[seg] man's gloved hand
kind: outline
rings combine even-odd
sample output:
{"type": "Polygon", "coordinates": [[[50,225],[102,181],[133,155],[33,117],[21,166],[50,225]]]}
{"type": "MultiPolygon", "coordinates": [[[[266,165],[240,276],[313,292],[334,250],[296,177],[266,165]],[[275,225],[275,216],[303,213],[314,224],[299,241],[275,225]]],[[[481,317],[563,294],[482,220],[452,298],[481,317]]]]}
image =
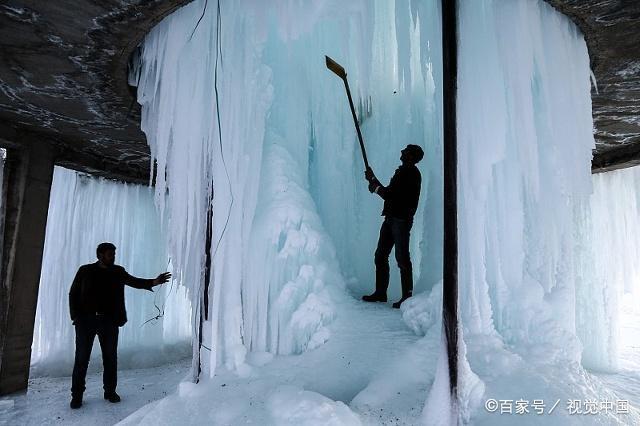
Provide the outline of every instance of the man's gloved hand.
{"type": "Polygon", "coordinates": [[[378,185],[375,181],[370,181],[368,185],[368,190],[372,193],[374,192],[378,185]]]}
{"type": "Polygon", "coordinates": [[[365,179],[370,182],[374,181],[378,181],[377,180],[373,171],[371,168],[367,168],[365,171],[365,179]]]}

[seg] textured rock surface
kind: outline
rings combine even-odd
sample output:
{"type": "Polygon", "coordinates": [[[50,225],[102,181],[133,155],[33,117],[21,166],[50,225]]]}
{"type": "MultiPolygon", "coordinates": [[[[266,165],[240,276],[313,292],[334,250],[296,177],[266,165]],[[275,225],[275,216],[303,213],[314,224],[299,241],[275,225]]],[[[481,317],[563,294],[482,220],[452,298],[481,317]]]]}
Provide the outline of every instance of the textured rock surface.
{"type": "Polygon", "coordinates": [[[634,0],[545,0],[573,20],[580,28],[585,35],[591,60],[591,67],[596,77],[598,90],[592,89],[593,111],[597,148],[594,154],[593,167],[594,171],[603,171],[640,164],[640,1],[634,0]]]}
{"type": "Polygon", "coordinates": [[[104,176],[134,181],[149,181],[149,150],[139,126],[140,117],[139,108],[127,83],[127,63],[131,53],[145,35],[159,20],[190,0],[139,0],[73,1],[9,0],[0,4],[0,145],[20,144],[26,139],[55,144],[59,149],[58,164],[104,176]]]}

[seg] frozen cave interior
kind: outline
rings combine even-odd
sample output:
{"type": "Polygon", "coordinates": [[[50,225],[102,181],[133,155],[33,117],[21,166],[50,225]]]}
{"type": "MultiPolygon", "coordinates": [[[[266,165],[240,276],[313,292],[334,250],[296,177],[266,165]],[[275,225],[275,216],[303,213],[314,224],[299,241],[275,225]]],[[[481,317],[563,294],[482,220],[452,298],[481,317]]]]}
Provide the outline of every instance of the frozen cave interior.
{"type": "MultiPolygon", "coordinates": [[[[66,305],[67,291],[78,265],[92,261],[96,243],[112,240],[118,248],[118,262],[135,275],[149,277],[169,268],[174,280],[152,295],[127,292],[129,323],[121,332],[121,365],[125,368],[145,367],[192,355],[194,371],[173,396],[143,408],[123,422],[133,424],[191,420],[233,425],[251,419],[277,424],[377,424],[399,419],[408,424],[513,424],[513,417],[492,413],[483,406],[487,399],[563,402],[551,420],[558,424],[583,424],[585,417],[569,415],[567,399],[619,400],[620,379],[640,376],[633,348],[638,346],[638,270],[634,264],[638,252],[640,175],[634,169],[591,176],[591,152],[594,147],[589,59],[584,37],[570,20],[540,0],[460,0],[458,13],[459,53],[458,87],[459,359],[458,400],[450,402],[445,347],[441,336],[443,207],[442,54],[440,4],[439,0],[311,1],[239,2],[195,0],[161,21],[145,38],[133,58],[129,79],[142,106],[142,123],[158,173],[152,187],[113,183],[56,167],[50,205],[32,359],[32,373],[67,375],[72,365],[73,332],[66,305]],[[366,305],[358,299],[374,289],[374,254],[381,222],[381,200],[368,192],[354,126],[342,82],[324,67],[327,54],[346,68],[371,166],[384,184],[400,163],[400,150],[410,142],[424,147],[421,195],[411,234],[414,295],[398,312],[385,305],[366,305]],[[200,368],[200,384],[191,383],[200,368]]],[[[600,413],[607,420],[633,423],[640,415],[633,405],[628,414],[600,413]]],[[[391,301],[400,297],[399,276],[392,257],[391,301]]],[[[536,423],[533,415],[517,417],[522,424],[536,423]]]]}

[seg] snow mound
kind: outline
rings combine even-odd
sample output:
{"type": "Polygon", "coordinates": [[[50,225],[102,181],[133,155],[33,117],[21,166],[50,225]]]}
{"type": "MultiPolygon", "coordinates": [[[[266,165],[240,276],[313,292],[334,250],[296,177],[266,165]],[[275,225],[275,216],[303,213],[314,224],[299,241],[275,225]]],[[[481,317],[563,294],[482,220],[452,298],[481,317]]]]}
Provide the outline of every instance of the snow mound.
{"type": "Polygon", "coordinates": [[[267,403],[274,424],[280,426],[301,426],[362,425],[358,415],[352,412],[344,403],[332,400],[318,393],[304,390],[293,386],[283,386],[276,389],[274,393],[269,399],[267,403]]]}
{"type": "Polygon", "coordinates": [[[403,319],[407,326],[411,329],[418,335],[426,335],[428,330],[434,325],[441,323],[442,313],[442,280],[431,289],[432,290],[415,295],[402,304],[401,308],[403,319]]]}

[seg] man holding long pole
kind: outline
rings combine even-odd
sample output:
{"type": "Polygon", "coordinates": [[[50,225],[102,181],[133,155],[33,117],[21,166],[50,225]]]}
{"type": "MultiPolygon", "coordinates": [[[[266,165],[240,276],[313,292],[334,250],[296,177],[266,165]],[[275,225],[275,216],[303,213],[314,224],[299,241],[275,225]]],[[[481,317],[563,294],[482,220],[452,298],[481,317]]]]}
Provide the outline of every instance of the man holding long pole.
{"type": "Polygon", "coordinates": [[[369,191],[378,195],[384,200],[384,206],[382,214],[385,218],[381,227],[377,248],[375,254],[376,278],[376,289],[373,294],[363,296],[362,300],[369,302],[386,302],[389,279],[389,266],[388,259],[392,248],[395,247],[395,255],[401,276],[402,298],[392,306],[397,309],[404,301],[412,296],[413,286],[412,266],[409,249],[410,233],[419,198],[421,183],[421,175],[416,165],[424,156],[422,148],[417,145],[410,144],[401,151],[401,157],[402,165],[397,169],[388,186],[383,186],[375,176],[372,169],[368,168],[365,172],[365,177],[369,182],[369,191]]]}
{"type": "Polygon", "coordinates": [[[421,174],[415,165],[425,156],[420,146],[411,144],[401,151],[401,157],[402,165],[397,169],[388,186],[383,186],[375,176],[368,162],[363,140],[352,99],[345,69],[327,55],[325,59],[327,68],[343,80],[356,130],[365,167],[365,177],[369,183],[369,191],[377,194],[385,201],[382,214],[385,218],[381,227],[379,240],[375,254],[376,276],[376,289],[373,294],[362,296],[363,300],[369,302],[386,302],[389,279],[389,269],[388,258],[392,249],[395,245],[395,255],[401,274],[402,299],[392,305],[398,309],[404,301],[412,296],[413,286],[412,268],[409,249],[410,233],[419,198],[421,182],[421,174]]]}

